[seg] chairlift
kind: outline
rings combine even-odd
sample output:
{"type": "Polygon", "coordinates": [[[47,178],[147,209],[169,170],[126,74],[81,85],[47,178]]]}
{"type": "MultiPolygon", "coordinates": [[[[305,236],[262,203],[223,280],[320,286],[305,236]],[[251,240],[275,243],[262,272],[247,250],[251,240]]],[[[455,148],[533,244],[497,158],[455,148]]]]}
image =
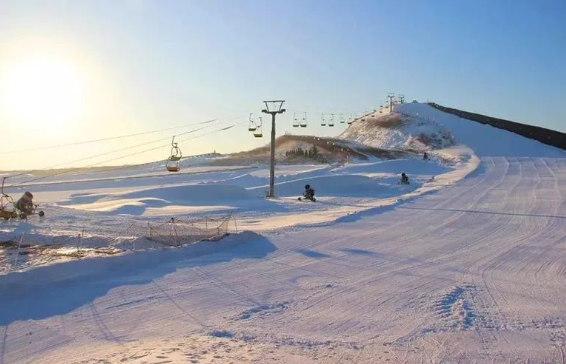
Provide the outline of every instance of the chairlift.
{"type": "Polygon", "coordinates": [[[334,114],[331,114],[331,117],[328,123],[329,128],[330,127],[334,127],[334,114]]]}
{"type": "Polygon", "coordinates": [[[305,128],[303,127],[307,127],[307,114],[308,113],[304,112],[303,117],[300,121],[300,127],[305,128]]]}
{"type": "Polygon", "coordinates": [[[256,129],[253,133],[254,137],[258,138],[262,138],[263,137],[262,126],[262,117],[259,117],[259,121],[257,125],[256,124],[256,129]]]}
{"type": "Polygon", "coordinates": [[[345,119],[343,115],[344,114],[340,114],[340,123],[343,124],[345,123],[345,119]]]}
{"type": "Polygon", "coordinates": [[[256,124],[253,120],[253,113],[250,113],[249,118],[249,126],[248,130],[251,132],[255,131],[257,128],[256,124]]]}
{"type": "Polygon", "coordinates": [[[321,116],[321,126],[326,126],[326,121],[325,116],[323,113],[321,116]]]}
{"type": "Polygon", "coordinates": [[[180,170],[180,161],[182,158],[182,152],[178,145],[179,144],[174,141],[175,140],[175,136],[173,136],[172,140],[172,144],[170,156],[167,160],[166,163],[166,169],[170,172],[179,172],[180,170]]]}
{"type": "Polygon", "coordinates": [[[297,113],[293,113],[293,127],[299,127],[300,125],[299,119],[297,115],[297,113]]]}

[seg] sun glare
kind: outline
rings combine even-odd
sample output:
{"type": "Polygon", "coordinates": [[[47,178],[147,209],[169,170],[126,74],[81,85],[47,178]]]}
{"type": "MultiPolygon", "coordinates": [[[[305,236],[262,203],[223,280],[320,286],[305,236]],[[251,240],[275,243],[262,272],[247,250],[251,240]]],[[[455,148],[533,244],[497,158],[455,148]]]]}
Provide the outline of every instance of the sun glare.
{"type": "Polygon", "coordinates": [[[81,114],[84,102],[84,92],[82,83],[76,69],[70,64],[61,59],[42,56],[36,56],[16,62],[0,73],[0,96],[2,104],[11,117],[22,123],[28,123],[35,128],[42,131],[56,130],[69,124],[81,114]]]}

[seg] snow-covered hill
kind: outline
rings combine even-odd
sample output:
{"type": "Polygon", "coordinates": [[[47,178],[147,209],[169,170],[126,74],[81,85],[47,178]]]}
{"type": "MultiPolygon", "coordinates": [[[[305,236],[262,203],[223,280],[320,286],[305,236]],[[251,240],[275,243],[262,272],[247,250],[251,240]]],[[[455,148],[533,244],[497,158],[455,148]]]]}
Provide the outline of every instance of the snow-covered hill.
{"type": "Polygon", "coordinates": [[[537,141],[523,137],[514,133],[482,124],[469,120],[461,118],[455,115],[443,112],[426,104],[416,103],[400,105],[398,111],[414,120],[418,120],[422,119],[429,120],[445,129],[450,131],[456,143],[470,147],[477,156],[511,156],[515,157],[519,156],[532,157],[566,157],[566,152],[557,148],[543,144],[537,141]]]}
{"type": "MultiPolygon", "coordinates": [[[[321,163],[324,164],[338,162],[345,159],[362,161],[366,161],[373,157],[381,159],[394,159],[407,157],[410,155],[405,151],[398,151],[381,148],[350,140],[338,138],[328,138],[309,135],[284,135],[276,138],[276,154],[277,162],[283,164],[321,163]],[[307,153],[315,147],[317,151],[314,156],[307,153]],[[304,155],[303,156],[303,152],[308,152],[304,155]]],[[[223,159],[216,160],[212,165],[239,165],[255,163],[269,163],[270,155],[270,147],[268,143],[266,146],[243,152],[231,154],[223,159]]]]}
{"type": "Polygon", "coordinates": [[[504,130],[485,125],[444,112],[422,103],[411,103],[398,106],[394,112],[382,115],[377,113],[368,115],[358,119],[340,135],[341,138],[354,141],[378,148],[400,150],[421,151],[446,148],[455,145],[463,145],[469,147],[477,156],[519,156],[542,157],[564,157],[566,153],[561,150],[504,130]]]}
{"type": "Polygon", "coordinates": [[[453,145],[455,141],[449,129],[444,127],[430,118],[411,115],[401,112],[392,112],[394,113],[380,114],[376,113],[368,115],[358,119],[341,134],[340,137],[349,140],[355,141],[370,146],[378,148],[398,150],[410,150],[421,151],[444,148],[453,145]]]}

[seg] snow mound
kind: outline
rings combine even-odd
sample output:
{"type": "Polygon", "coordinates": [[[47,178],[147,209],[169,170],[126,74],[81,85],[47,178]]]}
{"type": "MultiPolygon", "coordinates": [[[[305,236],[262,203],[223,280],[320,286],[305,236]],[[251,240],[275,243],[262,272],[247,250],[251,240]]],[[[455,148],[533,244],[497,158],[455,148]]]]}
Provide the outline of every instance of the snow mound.
{"type": "Polygon", "coordinates": [[[430,120],[437,125],[441,125],[442,129],[449,130],[458,144],[466,145],[473,150],[475,154],[479,156],[526,157],[566,157],[566,152],[554,147],[546,145],[534,140],[523,137],[517,134],[462,118],[455,115],[443,112],[426,104],[416,103],[399,105],[398,112],[418,120],[430,120]]]}
{"type": "Polygon", "coordinates": [[[230,185],[219,185],[204,184],[200,185],[187,185],[168,187],[153,188],[124,193],[104,194],[72,194],[68,200],[60,203],[60,205],[71,207],[110,212],[121,214],[127,214],[138,215],[142,213],[148,208],[158,208],[168,206],[207,206],[222,205],[255,198],[255,196],[242,187],[230,185]]]}
{"type": "Polygon", "coordinates": [[[344,139],[350,140],[374,147],[378,148],[398,150],[412,150],[421,151],[444,148],[454,144],[454,140],[450,131],[432,119],[411,115],[401,112],[395,112],[383,115],[374,114],[358,119],[339,136],[344,139]]]}

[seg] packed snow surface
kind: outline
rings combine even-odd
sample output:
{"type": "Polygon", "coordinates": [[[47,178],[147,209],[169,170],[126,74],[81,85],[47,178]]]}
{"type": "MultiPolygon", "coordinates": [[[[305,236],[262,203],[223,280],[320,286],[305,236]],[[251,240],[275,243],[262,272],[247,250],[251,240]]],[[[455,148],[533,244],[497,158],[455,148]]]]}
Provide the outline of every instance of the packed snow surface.
{"type": "Polygon", "coordinates": [[[455,117],[418,103],[400,107],[406,115],[424,116],[452,132],[456,145],[431,152],[432,161],[413,158],[336,166],[277,166],[277,199],[267,200],[262,197],[269,180],[266,166],[229,168],[186,166],[181,175],[169,176],[152,166],[105,173],[103,181],[95,172],[54,180],[52,185],[28,186],[48,213],[44,220],[33,218],[27,224],[13,221],[0,224],[0,236],[10,244],[0,248],[0,363],[273,363],[426,363],[562,362],[566,345],[566,158],[564,152],[501,130],[455,117]],[[178,248],[154,249],[138,248],[101,258],[51,262],[33,262],[28,256],[15,254],[19,239],[36,244],[49,244],[49,237],[72,236],[83,229],[98,235],[91,245],[112,237],[133,221],[144,223],[179,217],[217,216],[234,212],[240,230],[254,230],[178,248]],[[299,202],[296,198],[308,182],[316,189],[320,203],[299,202]],[[411,185],[397,184],[400,171],[410,174],[411,185]]]}

